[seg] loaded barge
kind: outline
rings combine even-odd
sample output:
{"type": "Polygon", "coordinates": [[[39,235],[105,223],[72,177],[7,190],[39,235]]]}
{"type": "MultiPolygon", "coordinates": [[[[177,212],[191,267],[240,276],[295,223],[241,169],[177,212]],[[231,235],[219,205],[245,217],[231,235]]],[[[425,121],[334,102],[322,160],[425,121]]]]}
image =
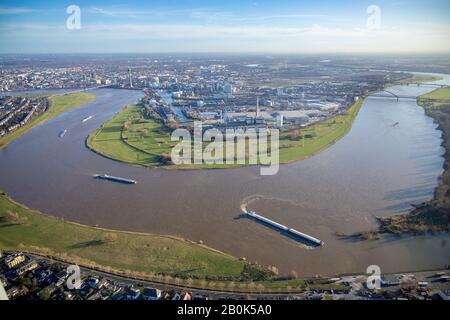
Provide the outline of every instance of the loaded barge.
{"type": "Polygon", "coordinates": [[[94,115],[90,116],[82,120],[82,123],[84,123],[92,119],[94,116],[92,116],[94,115]]]}
{"type": "Polygon", "coordinates": [[[302,239],[312,243],[315,245],[319,246],[323,246],[324,242],[318,239],[301,232],[291,228],[289,228],[279,223],[273,221],[260,215],[259,215],[252,211],[246,212],[246,214],[252,218],[259,221],[264,223],[272,227],[280,230],[292,236],[294,236],[302,239]]]}
{"type": "Polygon", "coordinates": [[[118,177],[108,175],[104,174],[105,175],[97,175],[93,176],[97,179],[99,179],[106,180],[116,182],[127,184],[137,184],[137,181],[129,179],[118,177]]]}
{"type": "Polygon", "coordinates": [[[60,132],[59,137],[60,138],[62,138],[66,135],[67,131],[68,130],[64,130],[60,132]]]}

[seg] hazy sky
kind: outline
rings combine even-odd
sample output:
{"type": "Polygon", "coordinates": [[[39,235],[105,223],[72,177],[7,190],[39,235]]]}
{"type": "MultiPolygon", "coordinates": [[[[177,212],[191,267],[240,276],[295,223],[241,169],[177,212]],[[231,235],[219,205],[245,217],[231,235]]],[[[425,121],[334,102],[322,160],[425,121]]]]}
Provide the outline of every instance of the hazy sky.
{"type": "Polygon", "coordinates": [[[430,52],[450,52],[450,2],[446,0],[379,0],[317,1],[283,0],[271,1],[199,0],[177,1],[170,0],[126,1],[76,1],[17,1],[1,0],[0,5],[0,53],[123,53],[170,52],[251,52],[280,53],[311,53],[322,52],[331,53],[430,52]],[[77,5],[81,10],[81,29],[70,30],[65,23],[70,15],[66,12],[68,5],[77,5]],[[376,16],[376,11],[366,12],[371,4],[380,8],[380,20],[376,16]]]}

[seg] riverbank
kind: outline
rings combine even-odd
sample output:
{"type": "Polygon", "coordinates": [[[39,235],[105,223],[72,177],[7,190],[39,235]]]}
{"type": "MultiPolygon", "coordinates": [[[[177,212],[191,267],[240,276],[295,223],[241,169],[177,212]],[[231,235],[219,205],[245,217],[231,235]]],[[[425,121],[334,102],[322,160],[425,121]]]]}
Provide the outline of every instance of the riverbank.
{"type": "Polygon", "coordinates": [[[291,277],[276,278],[276,268],[272,267],[270,271],[260,266],[254,265],[203,245],[175,237],[131,232],[118,231],[86,226],[70,222],[40,213],[15,202],[4,193],[0,191],[0,249],[17,251],[44,256],[48,258],[117,276],[163,284],[210,290],[220,290],[232,292],[292,292],[300,292],[307,288],[318,290],[344,290],[345,285],[328,283],[326,279],[320,278],[308,281],[291,277]]]}
{"type": "MultiPolygon", "coordinates": [[[[170,131],[162,124],[151,118],[146,117],[143,107],[139,106],[133,106],[124,109],[94,132],[86,140],[87,147],[99,154],[114,160],[130,164],[153,168],[158,167],[166,169],[184,170],[199,169],[218,169],[233,168],[244,166],[235,164],[231,165],[223,164],[209,165],[205,164],[197,165],[186,165],[176,166],[171,164],[170,158],[171,150],[177,143],[170,140],[170,131]]],[[[363,103],[363,98],[350,107],[345,113],[306,127],[280,132],[280,164],[286,164],[305,159],[319,153],[335,143],[348,133],[363,103]]]]}
{"type": "Polygon", "coordinates": [[[402,80],[396,81],[392,83],[386,85],[386,89],[390,87],[401,85],[408,85],[414,83],[419,83],[434,82],[439,81],[444,79],[442,78],[444,77],[435,75],[418,73],[414,73],[413,72],[412,77],[402,80]]]}
{"type": "MultiPolygon", "coordinates": [[[[87,93],[73,93],[69,94],[49,96],[48,100],[48,109],[43,114],[38,116],[32,120],[27,124],[21,127],[13,132],[6,135],[0,138],[0,149],[4,148],[10,143],[24,134],[36,126],[42,124],[47,121],[56,117],[61,114],[69,111],[81,105],[89,102],[95,99],[95,94],[87,93]]],[[[49,94],[43,94],[47,96],[49,94]]]]}
{"type": "Polygon", "coordinates": [[[445,149],[444,160],[444,171],[439,180],[433,199],[416,207],[411,213],[403,215],[397,215],[392,217],[380,218],[380,231],[388,233],[418,233],[420,234],[430,232],[434,233],[450,231],[450,88],[442,88],[421,96],[418,103],[421,106],[425,109],[425,113],[435,121],[438,125],[438,129],[442,131],[443,146],[445,149]],[[431,102],[426,99],[441,99],[448,100],[448,102],[431,102]]]}
{"type": "Polygon", "coordinates": [[[233,257],[205,246],[174,237],[117,231],[85,226],[42,214],[15,202],[4,193],[0,193],[0,247],[5,250],[15,250],[41,253],[73,261],[88,266],[100,266],[117,270],[128,270],[132,272],[143,272],[153,274],[179,275],[203,277],[213,276],[218,277],[239,277],[244,270],[245,262],[237,260],[233,257]]]}
{"type": "MultiPolygon", "coordinates": [[[[172,170],[221,169],[236,168],[246,166],[237,164],[217,164],[211,165],[205,164],[195,165],[172,165],[170,156],[172,148],[177,144],[170,139],[171,132],[162,124],[152,118],[147,117],[144,110],[140,105],[126,108],[87,137],[86,143],[87,147],[98,154],[113,160],[125,163],[152,168],[160,168],[172,170]]],[[[361,98],[343,114],[311,125],[305,128],[294,129],[280,132],[279,151],[279,164],[287,164],[306,159],[319,153],[334,144],[349,132],[365,99],[361,98]]],[[[386,88],[390,86],[437,81],[444,79],[439,76],[424,74],[414,74],[409,78],[388,84],[386,88]]]]}

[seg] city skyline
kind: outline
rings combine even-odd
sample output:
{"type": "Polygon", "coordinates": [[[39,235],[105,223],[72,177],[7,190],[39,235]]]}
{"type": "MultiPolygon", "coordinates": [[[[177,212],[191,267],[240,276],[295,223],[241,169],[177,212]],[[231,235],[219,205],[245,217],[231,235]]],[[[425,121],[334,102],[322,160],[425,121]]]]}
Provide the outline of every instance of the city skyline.
{"type": "Polygon", "coordinates": [[[45,1],[38,3],[31,1],[5,1],[0,7],[0,36],[2,40],[1,53],[160,53],[164,52],[217,53],[412,53],[450,53],[450,42],[449,3],[437,0],[425,4],[418,1],[347,1],[337,4],[332,1],[322,1],[318,4],[302,1],[278,1],[275,8],[272,1],[243,1],[238,4],[224,1],[211,2],[198,0],[180,2],[159,0],[148,3],[139,0],[129,4],[115,1],[78,1],[74,3],[67,2],[45,1]],[[66,10],[71,4],[80,7],[81,29],[69,30],[66,23],[70,15],[66,10]],[[376,6],[381,11],[378,19],[376,6]]]}

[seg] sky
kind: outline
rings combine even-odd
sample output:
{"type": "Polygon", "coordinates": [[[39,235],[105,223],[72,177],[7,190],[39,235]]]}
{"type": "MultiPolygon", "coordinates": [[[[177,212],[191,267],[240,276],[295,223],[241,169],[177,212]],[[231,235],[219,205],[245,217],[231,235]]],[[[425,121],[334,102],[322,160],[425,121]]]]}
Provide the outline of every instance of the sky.
{"type": "Polygon", "coordinates": [[[0,53],[177,53],[394,53],[450,53],[450,2],[446,0],[349,0],[345,1],[259,0],[178,0],[117,1],[113,0],[69,1],[57,1],[43,0],[39,1],[1,0],[0,5],[0,53]],[[68,9],[73,4],[80,9],[79,19],[68,9]]]}

